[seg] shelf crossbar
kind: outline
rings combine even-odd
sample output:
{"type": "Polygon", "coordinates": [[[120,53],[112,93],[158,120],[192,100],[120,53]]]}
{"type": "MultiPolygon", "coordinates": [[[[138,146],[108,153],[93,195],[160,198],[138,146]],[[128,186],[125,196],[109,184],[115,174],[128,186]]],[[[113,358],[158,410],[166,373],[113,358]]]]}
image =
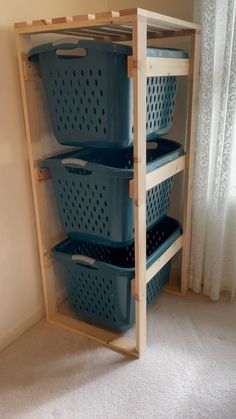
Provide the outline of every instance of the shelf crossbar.
{"type": "Polygon", "coordinates": [[[182,235],[162,254],[164,255],[161,256],[147,269],[146,274],[146,283],[147,283],[163,268],[166,263],[170,261],[177,252],[182,248],[183,244],[183,235],[182,235]]]}
{"type": "Polygon", "coordinates": [[[74,333],[101,344],[111,349],[128,355],[134,357],[138,357],[138,354],[135,349],[135,341],[127,337],[122,335],[94,325],[88,323],[78,319],[73,318],[67,315],[57,312],[48,318],[48,322],[52,324],[60,327],[74,333]]]}
{"type": "MultiPolygon", "coordinates": [[[[171,177],[184,170],[185,168],[185,157],[184,155],[150,172],[146,174],[146,191],[150,190],[151,189],[165,180],[171,177]]],[[[131,198],[134,198],[134,179],[132,179],[129,183],[129,193],[131,198]]]]}
{"type": "MultiPolygon", "coordinates": [[[[146,57],[146,77],[163,76],[188,76],[190,73],[190,60],[185,58],[181,59],[177,58],[152,57],[146,57]]],[[[128,56],[128,77],[133,77],[133,71],[138,65],[136,61],[134,60],[133,56],[128,56]]]]}

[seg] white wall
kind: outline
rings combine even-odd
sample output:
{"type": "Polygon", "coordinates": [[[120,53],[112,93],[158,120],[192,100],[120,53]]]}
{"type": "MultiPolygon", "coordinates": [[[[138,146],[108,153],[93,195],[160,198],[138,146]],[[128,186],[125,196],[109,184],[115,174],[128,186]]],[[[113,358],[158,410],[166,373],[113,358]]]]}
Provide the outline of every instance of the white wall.
{"type": "Polygon", "coordinates": [[[85,1],[79,0],[42,0],[38,2],[27,0],[0,0],[0,46],[1,52],[0,75],[0,222],[0,238],[1,242],[0,259],[0,348],[4,347],[20,334],[43,316],[43,302],[41,284],[32,196],[26,146],[24,126],[13,29],[14,22],[66,15],[75,15],[81,13],[103,11],[107,9],[107,0],[98,1],[92,0],[85,1]]]}
{"type": "Polygon", "coordinates": [[[13,28],[14,22],[42,18],[110,10],[118,10],[131,7],[141,7],[188,20],[192,20],[192,0],[145,0],[141,1],[129,0],[90,0],[86,2],[81,0],[42,0],[38,2],[27,0],[17,0],[11,1],[1,0],[0,7],[0,44],[1,50],[0,79],[0,216],[0,236],[1,240],[0,263],[0,350],[41,318],[44,313],[40,273],[31,187],[26,147],[25,134],[21,101],[13,28]]]}

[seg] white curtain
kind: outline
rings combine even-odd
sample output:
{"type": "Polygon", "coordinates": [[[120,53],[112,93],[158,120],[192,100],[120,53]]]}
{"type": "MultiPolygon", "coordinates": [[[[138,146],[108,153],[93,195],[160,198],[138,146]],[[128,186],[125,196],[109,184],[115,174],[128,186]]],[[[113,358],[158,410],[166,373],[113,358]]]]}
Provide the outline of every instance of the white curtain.
{"type": "Polygon", "coordinates": [[[198,119],[196,153],[193,192],[192,245],[191,252],[190,285],[194,292],[202,292],[214,300],[219,299],[220,292],[224,290],[229,291],[233,297],[236,290],[236,153],[236,132],[235,128],[236,114],[236,24],[235,16],[236,0],[195,0],[195,13],[196,19],[202,26],[199,110],[198,119]]]}

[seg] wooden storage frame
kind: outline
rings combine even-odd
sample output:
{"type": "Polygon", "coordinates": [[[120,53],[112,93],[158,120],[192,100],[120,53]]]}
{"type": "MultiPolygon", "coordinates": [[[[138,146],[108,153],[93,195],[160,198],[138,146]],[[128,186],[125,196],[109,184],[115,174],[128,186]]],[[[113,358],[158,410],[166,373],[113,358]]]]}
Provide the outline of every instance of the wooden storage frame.
{"type": "Polygon", "coordinates": [[[182,248],[182,266],[181,289],[172,291],[184,296],[188,289],[191,222],[191,195],[193,175],[194,150],[199,64],[199,47],[200,29],[198,25],[141,9],[122,10],[122,11],[40,20],[15,24],[16,41],[28,150],[34,202],[45,306],[47,321],[104,345],[116,351],[139,358],[144,352],[146,345],[146,283],[182,248]],[[131,284],[136,304],[136,341],[131,340],[126,337],[90,324],[59,312],[57,307],[53,261],[50,257],[50,247],[62,238],[60,232],[49,239],[50,245],[48,249],[45,245],[45,219],[44,209],[46,202],[41,186],[48,178],[48,173],[38,167],[38,159],[46,156],[35,153],[35,144],[40,138],[35,106],[35,82],[39,76],[36,68],[28,62],[24,52],[24,44],[31,35],[44,33],[70,35],[110,41],[112,42],[131,41],[133,49],[132,57],[128,59],[128,75],[133,78],[134,93],[133,97],[134,111],[134,179],[130,181],[130,196],[134,199],[135,223],[135,277],[131,284]],[[185,155],[146,175],[146,76],[167,76],[169,75],[181,75],[189,77],[187,127],[185,145],[185,155]],[[166,179],[182,170],[185,174],[183,235],[146,271],[146,191],[166,179]],[[191,50],[189,59],[178,59],[146,57],[147,39],[172,38],[181,36],[191,36],[191,50]]]}

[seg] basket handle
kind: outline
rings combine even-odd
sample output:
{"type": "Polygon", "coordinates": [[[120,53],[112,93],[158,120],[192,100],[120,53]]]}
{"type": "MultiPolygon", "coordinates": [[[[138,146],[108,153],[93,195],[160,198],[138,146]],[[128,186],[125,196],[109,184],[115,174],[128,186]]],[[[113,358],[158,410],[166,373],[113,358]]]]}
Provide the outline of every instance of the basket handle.
{"type": "Polygon", "coordinates": [[[66,158],[61,160],[62,165],[66,165],[64,166],[70,165],[83,168],[87,165],[88,161],[82,160],[84,159],[72,158],[66,158]]]}
{"type": "Polygon", "coordinates": [[[56,56],[61,57],[76,57],[74,58],[85,57],[87,54],[87,49],[83,48],[74,48],[70,49],[56,49],[55,54],[56,52],[56,56]]]}
{"type": "Polygon", "coordinates": [[[79,254],[75,254],[77,255],[72,255],[72,260],[75,261],[85,263],[90,265],[94,265],[96,262],[96,260],[87,256],[81,255],[79,254]]]}
{"type": "Polygon", "coordinates": [[[147,145],[146,146],[148,150],[153,150],[158,148],[158,142],[147,142],[147,145]]]}

